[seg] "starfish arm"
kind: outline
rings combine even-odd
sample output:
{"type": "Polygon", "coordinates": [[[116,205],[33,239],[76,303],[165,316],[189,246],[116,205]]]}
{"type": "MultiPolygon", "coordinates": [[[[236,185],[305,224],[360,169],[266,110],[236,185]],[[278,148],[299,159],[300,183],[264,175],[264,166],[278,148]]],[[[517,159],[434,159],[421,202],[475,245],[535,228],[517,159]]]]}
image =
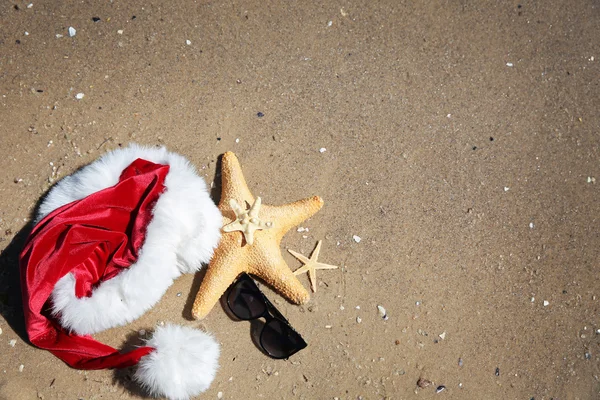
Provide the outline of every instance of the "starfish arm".
{"type": "Polygon", "coordinates": [[[254,217],[258,217],[260,209],[260,207],[262,203],[261,197],[256,197],[254,204],[253,204],[248,212],[248,214],[250,218],[254,217]]]}
{"type": "Polygon", "coordinates": [[[316,291],[316,272],[314,267],[308,269],[308,274],[311,286],[312,292],[315,293],[316,291]]]}
{"type": "Polygon", "coordinates": [[[233,252],[226,254],[216,252],[211,262],[203,279],[193,305],[192,310],[192,314],[195,319],[202,319],[208,315],[221,296],[236,279],[239,274],[243,271],[243,267],[238,260],[242,259],[233,252]]]}
{"type": "Polygon", "coordinates": [[[288,249],[288,252],[292,254],[293,256],[299,260],[304,264],[308,264],[310,261],[307,257],[290,249],[288,249]]]}
{"type": "Polygon", "coordinates": [[[292,272],[283,259],[280,253],[271,252],[267,257],[270,265],[258,264],[250,268],[249,272],[267,283],[289,301],[296,304],[304,304],[310,297],[308,292],[292,272]]]}
{"type": "Polygon", "coordinates": [[[321,263],[316,263],[315,265],[315,269],[336,269],[340,268],[338,266],[321,263]]]}
{"type": "Polygon", "coordinates": [[[224,232],[228,232],[239,231],[243,230],[243,226],[242,225],[239,221],[236,220],[224,226],[222,229],[224,232]]]}
{"type": "Polygon", "coordinates": [[[253,245],[254,241],[254,233],[256,229],[256,227],[252,225],[249,225],[246,230],[243,231],[245,240],[248,245],[253,245]]]}
{"type": "Polygon", "coordinates": [[[230,152],[226,152],[222,157],[221,162],[221,200],[219,206],[222,212],[224,208],[229,208],[229,199],[235,199],[240,206],[244,206],[247,201],[250,205],[255,201],[248,187],[239,162],[234,153],[230,152]]]}
{"type": "Polygon", "coordinates": [[[318,195],[281,206],[273,206],[269,207],[267,212],[267,205],[263,206],[266,212],[262,215],[269,215],[268,219],[275,221],[275,228],[280,231],[281,236],[291,229],[312,216],[322,208],[324,202],[318,195]]]}
{"type": "Polygon", "coordinates": [[[319,240],[313,252],[310,257],[311,260],[317,261],[320,251],[322,242],[323,241],[319,240]]]}
{"type": "Polygon", "coordinates": [[[305,273],[309,270],[309,266],[305,265],[301,267],[294,271],[293,272],[294,275],[299,275],[303,273],[305,273]]]}
{"type": "Polygon", "coordinates": [[[245,213],[245,211],[238,203],[235,199],[231,198],[229,202],[229,204],[231,208],[234,212],[237,218],[238,218],[245,213]]]}

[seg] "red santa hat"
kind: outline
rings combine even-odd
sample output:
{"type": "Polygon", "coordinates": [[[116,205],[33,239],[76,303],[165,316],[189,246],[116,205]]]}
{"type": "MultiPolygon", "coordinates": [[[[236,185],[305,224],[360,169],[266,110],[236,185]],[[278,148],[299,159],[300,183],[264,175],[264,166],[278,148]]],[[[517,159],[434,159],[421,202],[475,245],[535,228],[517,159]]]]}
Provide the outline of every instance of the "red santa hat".
{"type": "Polygon", "coordinates": [[[145,346],[123,353],[92,338],[91,334],[130,323],[156,304],[174,280],[183,273],[193,273],[209,261],[220,237],[221,214],[209,196],[205,183],[186,158],[162,148],[132,146],[109,153],[56,184],[41,203],[34,227],[21,254],[20,262],[25,321],[30,341],[36,346],[48,350],[72,367],[81,369],[123,368],[138,364],[135,379],[152,394],[174,399],[186,399],[207,389],[214,378],[218,366],[219,346],[211,336],[199,330],[173,325],[159,326],[145,346]]]}

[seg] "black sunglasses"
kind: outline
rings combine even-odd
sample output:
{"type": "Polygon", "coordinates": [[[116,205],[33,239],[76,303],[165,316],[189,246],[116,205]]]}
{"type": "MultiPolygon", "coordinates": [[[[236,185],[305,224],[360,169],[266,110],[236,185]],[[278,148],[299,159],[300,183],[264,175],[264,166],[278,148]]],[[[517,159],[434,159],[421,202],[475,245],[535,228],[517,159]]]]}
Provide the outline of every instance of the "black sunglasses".
{"type": "Polygon", "coordinates": [[[266,322],[261,331],[259,343],[264,352],[271,357],[277,359],[282,359],[287,358],[306,347],[307,343],[302,338],[291,326],[288,322],[259,289],[253,279],[248,275],[244,273],[237,280],[228,290],[227,299],[228,306],[232,313],[238,318],[242,320],[253,320],[261,318],[265,318],[266,322]]]}

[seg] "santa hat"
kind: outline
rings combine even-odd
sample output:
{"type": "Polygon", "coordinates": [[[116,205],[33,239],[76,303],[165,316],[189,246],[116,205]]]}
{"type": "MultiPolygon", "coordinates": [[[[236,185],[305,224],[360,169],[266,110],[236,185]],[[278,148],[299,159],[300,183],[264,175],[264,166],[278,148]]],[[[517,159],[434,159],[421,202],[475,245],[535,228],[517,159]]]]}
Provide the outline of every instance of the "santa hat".
{"type": "Polygon", "coordinates": [[[205,183],[186,158],[162,148],[132,146],[109,153],[56,184],[41,203],[34,227],[21,254],[20,262],[25,321],[30,341],[36,346],[48,350],[74,368],[85,369],[123,368],[138,364],[134,378],[152,394],[175,399],[186,399],[207,389],[216,374],[219,346],[211,336],[196,329],[171,325],[159,326],[145,346],[123,353],[92,338],[91,334],[131,322],[155,305],[175,279],[183,273],[195,272],[209,261],[220,237],[221,214],[209,196],[205,183]]]}

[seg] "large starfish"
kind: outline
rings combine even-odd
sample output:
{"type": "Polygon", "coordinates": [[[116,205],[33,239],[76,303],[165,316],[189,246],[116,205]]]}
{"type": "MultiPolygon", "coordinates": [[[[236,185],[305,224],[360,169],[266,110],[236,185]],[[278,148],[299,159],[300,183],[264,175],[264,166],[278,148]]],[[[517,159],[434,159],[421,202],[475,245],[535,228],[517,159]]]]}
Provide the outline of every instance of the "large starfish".
{"type": "Polygon", "coordinates": [[[313,252],[309,258],[288,248],[288,250],[290,253],[304,264],[304,265],[295,271],[294,270],[294,275],[299,275],[299,274],[308,272],[308,274],[311,285],[312,292],[316,292],[316,269],[337,269],[338,266],[331,265],[318,262],[317,260],[319,256],[322,241],[319,240],[313,252]]]}
{"type": "Polygon", "coordinates": [[[294,275],[282,257],[280,246],[281,239],[290,229],[315,214],[323,206],[323,201],[318,195],[281,206],[260,205],[259,197],[255,200],[247,185],[237,158],[231,151],[223,155],[221,165],[222,190],[219,208],[223,215],[224,228],[221,240],[210,262],[192,308],[192,315],[197,319],[203,319],[217,302],[219,298],[237,277],[244,272],[256,276],[271,286],[291,302],[301,304],[308,300],[309,293],[294,275]],[[255,230],[256,226],[248,228],[244,223],[261,225],[255,230]],[[246,204],[254,205],[246,212],[246,204]],[[250,232],[251,239],[246,235],[250,232]]]}

